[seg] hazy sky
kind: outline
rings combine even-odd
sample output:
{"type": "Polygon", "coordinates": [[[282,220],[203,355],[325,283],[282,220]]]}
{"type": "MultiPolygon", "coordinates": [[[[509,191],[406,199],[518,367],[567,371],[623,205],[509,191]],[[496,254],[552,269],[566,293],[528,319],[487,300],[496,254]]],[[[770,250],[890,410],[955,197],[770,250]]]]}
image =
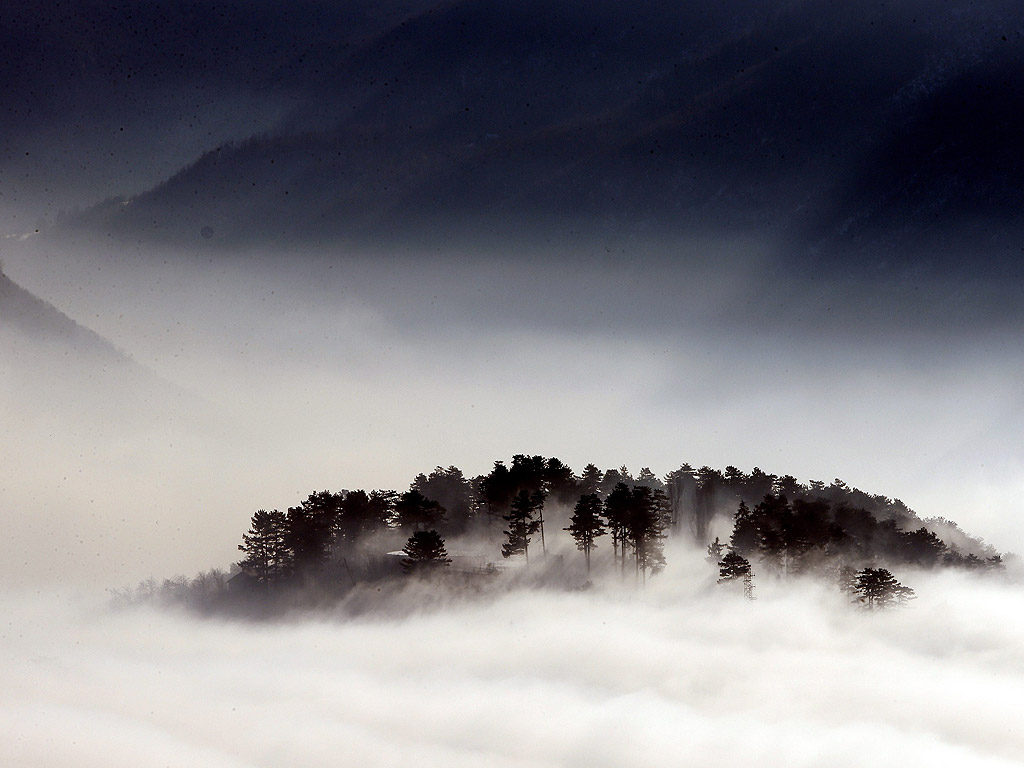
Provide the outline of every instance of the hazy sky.
{"type": "MultiPolygon", "coordinates": [[[[870,492],[899,497],[923,516],[945,515],[1004,550],[1022,547],[1019,424],[1022,356],[1013,329],[984,323],[939,334],[899,322],[829,323],[821,307],[781,311],[760,299],[755,258],[726,271],[673,268],[637,259],[587,266],[462,258],[416,259],[340,254],[304,259],[301,268],[246,257],[182,264],[181,257],[141,262],[78,252],[10,263],[8,272],[106,337],[180,392],[144,379],[125,385],[90,373],[86,362],[70,360],[67,381],[40,388],[38,378],[11,379],[18,450],[7,464],[6,497],[15,513],[11,552],[59,550],[59,561],[7,558],[11,578],[27,568],[34,576],[61,579],[70,571],[107,583],[227,565],[253,510],[293,505],[317,488],[405,487],[416,473],[455,463],[471,476],[518,452],[558,456],[579,471],[587,462],[667,473],[684,462],[723,468],[728,464],[829,482],[835,476],[870,492]],[[118,393],[121,386],[142,388],[146,395],[118,393]]],[[[834,313],[858,316],[856,285],[847,299],[837,293],[834,313]]],[[[795,302],[801,299],[796,287],[779,285],[795,302]]]]}
{"type": "Polygon", "coordinates": [[[305,3],[285,19],[273,4],[153,3],[127,14],[82,2],[5,18],[2,71],[13,86],[1,99],[3,264],[6,275],[112,343],[141,366],[127,373],[79,345],[5,321],[0,389],[5,420],[0,510],[8,522],[0,573],[19,584],[84,580],[104,585],[228,564],[254,510],[293,505],[315,488],[404,487],[416,473],[454,463],[473,476],[517,452],[555,455],[579,470],[587,463],[668,472],[685,462],[832,480],[901,499],[923,516],[945,515],[1002,549],[1024,549],[1020,330],[1022,322],[1019,121],[1020,23],[1011,3],[909,3],[866,11],[862,4],[676,4],[555,6],[542,13],[529,4],[305,3]]]}

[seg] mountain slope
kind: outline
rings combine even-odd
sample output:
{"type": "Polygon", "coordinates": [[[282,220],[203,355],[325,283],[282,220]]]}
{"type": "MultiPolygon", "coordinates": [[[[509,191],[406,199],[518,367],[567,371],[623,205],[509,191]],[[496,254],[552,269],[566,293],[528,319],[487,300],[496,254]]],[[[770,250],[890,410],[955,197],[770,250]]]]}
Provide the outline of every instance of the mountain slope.
{"type": "Polygon", "coordinates": [[[0,271],[0,327],[36,342],[57,345],[105,363],[127,366],[137,365],[132,360],[103,337],[76,322],[47,302],[38,297],[11,280],[7,275],[0,271]]]}
{"type": "Polygon", "coordinates": [[[164,380],[100,335],[76,322],[55,307],[25,289],[0,272],[0,354],[5,362],[0,375],[0,391],[11,419],[30,424],[48,421],[65,424],[76,431],[99,427],[114,434],[119,428],[149,424],[161,419],[182,417],[194,412],[200,404],[199,398],[164,380]]]}
{"type": "Polygon", "coordinates": [[[319,67],[314,93],[300,99],[276,131],[222,145],[146,193],[100,205],[74,220],[72,227],[128,238],[207,245],[327,241],[522,237],[534,229],[605,233],[745,231],[776,239],[789,257],[847,254],[859,265],[863,249],[899,251],[919,240],[942,243],[958,232],[970,243],[979,231],[998,230],[1013,242],[993,258],[1010,259],[1020,238],[1018,212],[1024,200],[1024,165],[1015,140],[1024,128],[1022,25],[1009,2],[905,2],[868,8],[861,3],[642,4],[638,7],[599,3],[580,8],[507,0],[485,3],[457,1],[391,13],[387,24],[341,48],[312,47],[319,67]]]}

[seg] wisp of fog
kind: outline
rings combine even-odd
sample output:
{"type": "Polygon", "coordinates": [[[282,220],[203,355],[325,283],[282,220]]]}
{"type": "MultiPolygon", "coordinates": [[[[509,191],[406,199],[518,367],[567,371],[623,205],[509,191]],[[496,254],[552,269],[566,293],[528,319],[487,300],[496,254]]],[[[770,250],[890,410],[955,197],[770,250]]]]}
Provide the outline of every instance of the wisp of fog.
{"type": "Polygon", "coordinates": [[[0,647],[0,724],[7,764],[43,768],[69,765],[144,768],[172,765],[235,768],[242,766],[653,766],[1013,766],[1024,762],[1020,693],[1024,684],[1024,597],[1013,584],[952,573],[913,576],[919,597],[902,611],[864,613],[823,587],[765,583],[753,603],[719,588],[699,554],[679,552],[671,567],[641,590],[609,583],[586,591],[514,590],[484,599],[458,599],[426,608],[417,586],[370,612],[308,615],[266,623],[201,619],[152,607],[115,610],[86,602],[8,595],[0,647]]]}

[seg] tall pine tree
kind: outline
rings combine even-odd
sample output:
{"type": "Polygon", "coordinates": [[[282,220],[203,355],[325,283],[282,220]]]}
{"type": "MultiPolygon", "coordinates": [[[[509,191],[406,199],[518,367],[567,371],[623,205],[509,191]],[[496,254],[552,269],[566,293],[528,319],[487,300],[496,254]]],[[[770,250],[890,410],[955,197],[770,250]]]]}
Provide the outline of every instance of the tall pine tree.
{"type": "Polygon", "coordinates": [[[528,564],[528,549],[531,537],[539,529],[539,521],[535,519],[534,514],[543,502],[543,495],[540,491],[532,493],[526,490],[520,490],[512,500],[510,511],[504,518],[508,523],[508,530],[504,531],[508,541],[502,546],[502,555],[506,558],[523,553],[528,564]]]}
{"type": "Polygon", "coordinates": [[[402,551],[407,556],[400,561],[403,571],[408,574],[424,574],[450,566],[451,560],[447,555],[444,540],[436,530],[416,531],[408,540],[402,551]]]}
{"type": "Polygon", "coordinates": [[[595,540],[599,536],[604,535],[606,531],[600,516],[602,507],[600,499],[596,493],[581,495],[574,508],[569,527],[565,528],[574,538],[578,548],[584,552],[588,574],[591,569],[591,550],[596,547],[595,540]]]}
{"type": "Polygon", "coordinates": [[[258,510],[252,517],[249,531],[242,536],[243,542],[237,548],[247,556],[237,563],[239,567],[255,576],[261,582],[267,585],[288,573],[291,563],[290,551],[285,543],[286,525],[286,516],[278,510],[258,510]]]}

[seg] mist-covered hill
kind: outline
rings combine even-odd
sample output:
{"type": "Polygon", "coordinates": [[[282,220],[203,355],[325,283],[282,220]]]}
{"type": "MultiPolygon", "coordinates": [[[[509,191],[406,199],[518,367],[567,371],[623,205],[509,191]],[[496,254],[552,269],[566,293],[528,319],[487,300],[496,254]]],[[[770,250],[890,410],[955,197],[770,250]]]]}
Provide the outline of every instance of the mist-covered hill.
{"type": "Polygon", "coordinates": [[[128,357],[100,335],[76,322],[55,307],[16,283],[0,270],[0,324],[6,332],[41,343],[61,345],[78,354],[89,356],[108,364],[129,366],[133,363],[128,357]]]}
{"type": "Polygon", "coordinates": [[[9,413],[7,425],[11,435],[18,434],[17,426],[42,426],[64,436],[92,434],[96,438],[113,430],[150,425],[158,420],[194,412],[201,402],[199,398],[162,378],[104,337],[74,320],[50,303],[37,296],[0,271],[0,349],[4,362],[0,383],[0,394],[9,413]]]}
{"type": "MultiPolygon", "coordinates": [[[[867,253],[871,269],[961,270],[963,247],[974,249],[973,264],[1002,273],[1016,269],[1024,172],[1017,147],[1023,111],[1021,22],[1010,2],[945,3],[671,3],[556,5],[528,2],[387,3],[371,7],[304,4],[269,44],[265,30],[279,19],[271,8],[188,6],[196,38],[175,38],[182,64],[163,49],[151,57],[136,44],[128,49],[126,66],[162,90],[167,70],[198,78],[187,61],[194,51],[212,68],[204,83],[221,82],[267,105],[279,96],[289,105],[257,131],[239,130],[147,191],[115,199],[64,221],[64,226],[124,238],[200,244],[420,241],[438,243],[541,238],[552,232],[589,236],[692,232],[755,232],[802,265],[860,268],[867,253]],[[224,42],[207,39],[217,12],[224,42]]],[[[115,26],[118,35],[138,34],[154,43],[168,24],[181,32],[181,15],[168,12],[115,26]]]]}

